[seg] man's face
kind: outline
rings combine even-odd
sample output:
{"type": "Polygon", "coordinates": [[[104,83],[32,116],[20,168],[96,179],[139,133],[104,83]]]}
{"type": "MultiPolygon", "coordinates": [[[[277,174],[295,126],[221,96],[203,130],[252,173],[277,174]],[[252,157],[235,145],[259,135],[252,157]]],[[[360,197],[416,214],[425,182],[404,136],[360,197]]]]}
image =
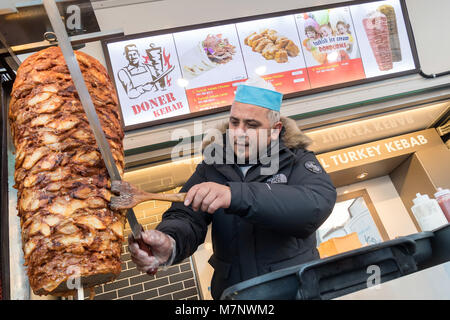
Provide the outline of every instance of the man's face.
{"type": "Polygon", "coordinates": [[[140,65],[139,64],[139,55],[137,51],[133,50],[131,51],[129,51],[127,55],[127,58],[131,65],[136,66],[140,65]]]}
{"type": "Polygon", "coordinates": [[[229,122],[229,132],[230,142],[233,146],[235,154],[240,158],[248,159],[253,156],[256,158],[258,147],[260,145],[265,148],[269,144],[271,139],[277,139],[278,137],[279,131],[275,130],[272,133],[271,129],[273,128],[281,130],[281,122],[278,122],[271,127],[268,117],[269,109],[239,102],[234,101],[231,108],[229,122]]]}

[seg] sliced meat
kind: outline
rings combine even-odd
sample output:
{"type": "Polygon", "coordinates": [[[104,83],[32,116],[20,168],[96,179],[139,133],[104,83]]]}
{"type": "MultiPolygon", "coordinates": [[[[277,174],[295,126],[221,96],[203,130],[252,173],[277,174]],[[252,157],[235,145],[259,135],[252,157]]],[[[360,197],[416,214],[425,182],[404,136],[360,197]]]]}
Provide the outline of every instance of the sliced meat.
{"type": "MultiPolygon", "coordinates": [[[[18,214],[21,220],[23,247],[28,276],[32,290],[39,295],[64,295],[71,291],[65,284],[76,268],[82,277],[91,279],[86,287],[91,287],[114,279],[121,271],[120,255],[123,240],[124,212],[111,210],[108,205],[111,195],[109,177],[92,132],[70,76],[63,55],[58,47],[51,47],[36,53],[27,58],[19,68],[11,95],[9,118],[16,154],[15,187],[18,191],[18,214]]],[[[124,163],[123,144],[123,131],[120,124],[118,102],[113,85],[104,67],[96,60],[82,52],[75,52],[85,79],[120,173],[123,174],[124,163]]]]}

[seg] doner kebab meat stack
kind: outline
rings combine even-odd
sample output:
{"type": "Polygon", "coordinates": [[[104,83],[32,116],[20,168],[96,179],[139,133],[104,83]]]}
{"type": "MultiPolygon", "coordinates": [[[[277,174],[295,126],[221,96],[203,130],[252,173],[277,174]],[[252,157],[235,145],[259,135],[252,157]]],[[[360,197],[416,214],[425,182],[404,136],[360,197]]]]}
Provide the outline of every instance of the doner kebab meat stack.
{"type": "MultiPolygon", "coordinates": [[[[80,276],[85,287],[91,287],[114,279],[121,271],[120,253],[124,235],[125,211],[114,211],[109,208],[111,181],[61,51],[58,47],[50,47],[32,55],[21,64],[12,90],[9,112],[9,118],[15,149],[15,187],[18,191],[18,213],[21,224],[24,258],[31,287],[36,295],[66,295],[70,291],[66,283],[73,277],[80,276]]],[[[97,60],[81,52],[75,53],[120,174],[123,176],[124,161],[123,144],[124,133],[120,124],[118,102],[113,85],[105,69],[97,60]]]]}

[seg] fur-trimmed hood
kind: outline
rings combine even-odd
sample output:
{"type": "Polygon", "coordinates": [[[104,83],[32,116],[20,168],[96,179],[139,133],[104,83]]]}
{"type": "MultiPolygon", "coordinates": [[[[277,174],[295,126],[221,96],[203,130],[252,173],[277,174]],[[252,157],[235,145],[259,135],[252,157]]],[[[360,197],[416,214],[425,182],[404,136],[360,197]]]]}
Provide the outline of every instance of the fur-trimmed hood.
{"type": "MultiPolygon", "coordinates": [[[[292,149],[299,149],[301,148],[306,149],[313,141],[301,131],[296,124],[296,122],[292,119],[283,116],[279,118],[282,123],[283,127],[281,134],[282,141],[287,148],[292,149]]],[[[224,134],[229,126],[227,122],[217,127],[218,131],[219,130],[224,134]]],[[[205,139],[202,144],[202,148],[203,150],[210,144],[215,140],[212,139],[205,139]]]]}

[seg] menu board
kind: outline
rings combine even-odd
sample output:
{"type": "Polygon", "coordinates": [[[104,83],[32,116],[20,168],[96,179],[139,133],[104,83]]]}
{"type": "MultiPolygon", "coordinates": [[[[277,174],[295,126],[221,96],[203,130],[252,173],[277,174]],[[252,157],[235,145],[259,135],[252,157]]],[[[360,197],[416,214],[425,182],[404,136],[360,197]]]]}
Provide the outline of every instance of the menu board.
{"type": "Polygon", "coordinates": [[[239,41],[234,24],[217,27],[181,32],[173,34],[174,39],[177,46],[178,56],[185,85],[186,92],[191,112],[206,110],[232,104],[234,97],[235,85],[243,80],[247,79],[243,58],[239,45],[239,41]]]}
{"type": "Polygon", "coordinates": [[[300,43],[293,15],[284,16],[260,20],[251,21],[235,24],[240,38],[240,43],[249,76],[254,75],[258,75],[271,82],[274,86],[276,90],[284,94],[310,89],[304,58],[300,48],[300,43]]]}
{"type": "Polygon", "coordinates": [[[112,64],[112,70],[122,114],[122,119],[126,127],[190,113],[185,88],[179,84],[183,77],[178,63],[176,50],[172,34],[143,38],[117,42],[107,44],[112,64]]]}
{"type": "Polygon", "coordinates": [[[310,82],[311,88],[317,88],[357,80],[364,79],[365,75],[363,66],[349,8],[343,7],[303,13],[295,15],[298,31],[302,41],[302,45],[310,78],[310,82]]]}
{"type": "Polygon", "coordinates": [[[411,49],[405,22],[400,3],[400,1],[382,1],[374,3],[367,3],[363,5],[350,6],[350,10],[354,21],[356,35],[361,48],[361,55],[363,62],[365,73],[367,78],[405,71],[413,69],[415,65],[414,62],[413,53],[411,49]]]}
{"type": "Polygon", "coordinates": [[[417,57],[405,8],[404,0],[388,0],[384,1],[357,1],[351,5],[334,5],[328,9],[303,9],[266,15],[262,18],[253,17],[133,35],[102,41],[109,71],[116,86],[122,113],[122,119],[125,131],[150,125],[194,117],[205,114],[222,111],[232,104],[237,86],[256,74],[272,83],[276,89],[288,98],[351,85],[360,84],[418,71],[417,57]]]}

